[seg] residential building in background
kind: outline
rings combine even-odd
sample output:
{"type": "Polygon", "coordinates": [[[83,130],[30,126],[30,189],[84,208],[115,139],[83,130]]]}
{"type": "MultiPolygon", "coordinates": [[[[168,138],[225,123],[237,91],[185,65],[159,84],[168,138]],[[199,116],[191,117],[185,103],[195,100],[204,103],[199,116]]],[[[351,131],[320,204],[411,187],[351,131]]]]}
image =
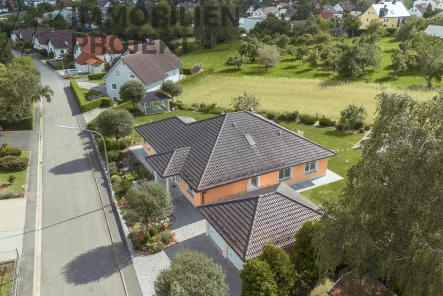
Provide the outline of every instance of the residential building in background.
{"type": "Polygon", "coordinates": [[[381,21],[385,28],[397,28],[402,24],[404,19],[410,16],[408,11],[402,3],[395,0],[391,2],[381,2],[378,4],[372,4],[365,12],[361,14],[360,19],[362,23],[360,29],[366,29],[368,26],[371,20],[375,19],[381,21]]]}

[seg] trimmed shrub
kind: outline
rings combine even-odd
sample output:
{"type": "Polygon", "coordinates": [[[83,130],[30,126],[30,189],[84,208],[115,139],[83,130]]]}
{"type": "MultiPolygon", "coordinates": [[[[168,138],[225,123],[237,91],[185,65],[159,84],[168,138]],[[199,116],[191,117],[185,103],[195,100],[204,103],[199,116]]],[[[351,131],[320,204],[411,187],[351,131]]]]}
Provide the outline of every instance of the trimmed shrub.
{"type": "Polygon", "coordinates": [[[363,128],[359,128],[359,133],[364,133],[365,131],[365,129],[363,128]]]}
{"type": "Polygon", "coordinates": [[[130,137],[124,137],[126,138],[119,139],[118,147],[116,147],[120,150],[126,149],[128,147],[132,144],[132,138],[130,137]]]}
{"type": "Polygon", "coordinates": [[[182,86],[193,84],[197,82],[203,78],[207,76],[212,75],[214,72],[215,71],[211,68],[187,77],[177,82],[179,84],[182,86]]]}
{"type": "MultiPolygon", "coordinates": [[[[125,220],[125,224],[129,226],[133,226],[134,224],[138,222],[138,218],[136,214],[132,211],[129,211],[122,209],[122,215],[125,220]]],[[[147,234],[146,236],[148,239],[148,241],[150,237],[147,234]]]]}
{"type": "Polygon", "coordinates": [[[112,99],[108,97],[101,97],[91,101],[87,101],[83,93],[75,80],[76,79],[70,79],[70,85],[73,91],[82,113],[95,109],[101,106],[106,107],[110,107],[114,105],[114,103],[112,99]]]}
{"type": "Polygon", "coordinates": [[[355,131],[356,130],[360,130],[359,129],[363,128],[364,124],[364,122],[356,122],[354,126],[355,131]]]}
{"type": "Polygon", "coordinates": [[[299,119],[301,123],[308,125],[313,125],[317,121],[315,116],[314,116],[307,114],[300,114],[299,119]]]}
{"type": "Polygon", "coordinates": [[[191,75],[192,73],[191,74],[191,69],[187,68],[185,68],[187,69],[183,68],[181,69],[180,70],[181,74],[186,75],[191,75]]]}
{"type": "Polygon", "coordinates": [[[9,156],[7,155],[14,156],[20,156],[22,152],[20,148],[13,146],[10,145],[6,143],[4,143],[0,148],[0,157],[9,156]]]}
{"type": "Polygon", "coordinates": [[[336,130],[339,131],[344,131],[344,125],[343,124],[339,124],[336,126],[336,130]]]}
{"type": "Polygon", "coordinates": [[[298,111],[288,112],[289,111],[282,113],[278,115],[277,119],[282,121],[286,121],[293,122],[297,120],[299,116],[299,112],[298,111]]]}
{"type": "Polygon", "coordinates": [[[371,129],[369,125],[366,125],[364,128],[365,131],[369,131],[371,129]]]}
{"type": "Polygon", "coordinates": [[[111,177],[113,175],[118,175],[119,173],[116,162],[109,162],[109,169],[111,177]]]}
{"type": "Polygon", "coordinates": [[[268,111],[265,115],[267,119],[272,120],[276,119],[278,116],[278,114],[277,113],[272,111],[268,111]]]}
{"type": "Polygon", "coordinates": [[[164,245],[163,243],[159,241],[154,241],[156,242],[148,243],[146,245],[147,251],[150,253],[157,253],[163,250],[164,249],[164,245]]]}
{"type": "Polygon", "coordinates": [[[107,73],[105,72],[101,72],[103,73],[89,74],[88,75],[88,79],[91,80],[101,80],[104,76],[107,73]]]}
{"type": "Polygon", "coordinates": [[[328,127],[333,126],[337,123],[336,122],[328,118],[323,116],[323,117],[319,119],[319,125],[322,127],[328,127]]]}
{"type": "MultiPolygon", "coordinates": [[[[107,150],[109,151],[113,150],[117,150],[117,146],[116,141],[114,138],[110,138],[106,137],[105,140],[107,150]]],[[[99,147],[100,152],[103,152],[104,150],[104,146],[103,141],[101,137],[97,137],[96,139],[98,147],[99,147]]]]}
{"type": "Polygon", "coordinates": [[[164,244],[168,244],[172,239],[173,237],[172,232],[168,230],[163,230],[165,231],[160,232],[161,240],[164,244]]]}
{"type": "Polygon", "coordinates": [[[120,160],[121,156],[121,152],[116,150],[111,150],[109,151],[108,152],[108,161],[111,161],[112,162],[120,160]]]}
{"type": "Polygon", "coordinates": [[[9,155],[4,157],[0,158],[0,170],[11,172],[16,172],[25,170],[28,166],[29,160],[27,157],[17,156],[13,156],[9,155]]]}
{"type": "Polygon", "coordinates": [[[29,113],[29,115],[17,121],[11,122],[1,118],[1,115],[0,118],[0,124],[4,130],[32,130],[34,126],[34,118],[35,110],[34,105],[33,103],[29,105],[28,115],[29,113]]]}
{"type": "Polygon", "coordinates": [[[7,179],[10,184],[13,184],[15,182],[16,178],[16,176],[14,175],[9,175],[7,179]]]}
{"type": "Polygon", "coordinates": [[[157,235],[158,233],[158,232],[157,228],[153,227],[149,227],[148,232],[151,237],[153,237],[157,235]]]}
{"type": "Polygon", "coordinates": [[[111,182],[114,183],[121,181],[121,177],[117,175],[116,176],[115,174],[111,176],[111,182]]]}

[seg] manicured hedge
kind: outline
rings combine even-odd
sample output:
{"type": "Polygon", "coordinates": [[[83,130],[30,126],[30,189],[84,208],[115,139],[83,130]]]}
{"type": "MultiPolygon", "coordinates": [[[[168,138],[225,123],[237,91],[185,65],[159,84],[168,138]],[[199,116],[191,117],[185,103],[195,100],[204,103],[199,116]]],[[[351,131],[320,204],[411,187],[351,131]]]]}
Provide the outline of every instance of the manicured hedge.
{"type": "Polygon", "coordinates": [[[203,71],[190,76],[188,76],[178,81],[178,85],[179,84],[183,86],[196,83],[197,82],[203,78],[207,76],[212,75],[214,72],[215,71],[211,68],[207,69],[206,69],[203,71]]]}
{"type": "Polygon", "coordinates": [[[5,171],[12,172],[16,172],[25,170],[27,168],[29,161],[29,157],[15,156],[8,155],[1,158],[0,159],[0,170],[5,171]]]}
{"type": "Polygon", "coordinates": [[[108,97],[102,97],[91,101],[87,101],[83,93],[77,83],[74,79],[70,79],[70,84],[80,108],[82,113],[95,109],[101,106],[106,107],[110,107],[114,104],[112,99],[108,97]]]}
{"type": "Polygon", "coordinates": [[[186,75],[191,75],[191,69],[187,69],[183,68],[181,70],[181,74],[186,75]]]}
{"type": "Polygon", "coordinates": [[[91,80],[99,80],[103,78],[106,73],[107,72],[101,72],[103,73],[89,74],[88,75],[88,79],[91,80]]]}

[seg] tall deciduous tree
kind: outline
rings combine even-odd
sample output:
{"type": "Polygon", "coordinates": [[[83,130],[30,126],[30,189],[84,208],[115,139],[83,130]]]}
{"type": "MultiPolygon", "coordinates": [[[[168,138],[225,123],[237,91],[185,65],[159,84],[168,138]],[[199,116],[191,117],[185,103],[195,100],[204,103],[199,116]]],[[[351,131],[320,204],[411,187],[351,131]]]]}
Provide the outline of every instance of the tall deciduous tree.
{"type": "Polygon", "coordinates": [[[98,116],[96,120],[96,124],[102,134],[106,136],[111,136],[116,138],[117,145],[120,138],[127,136],[132,132],[133,128],[133,117],[131,113],[125,109],[107,109],[98,116]]]}
{"type": "Polygon", "coordinates": [[[0,64],[0,117],[5,118],[9,121],[16,121],[28,116],[29,116],[29,110],[33,102],[36,102],[43,98],[48,102],[50,102],[54,92],[46,85],[41,85],[40,80],[41,75],[35,66],[32,60],[27,57],[21,57],[19,58],[14,58],[6,67],[0,64]]]}
{"type": "Polygon", "coordinates": [[[278,296],[278,288],[276,283],[274,279],[274,275],[268,263],[256,258],[247,261],[240,272],[240,276],[242,283],[242,291],[241,296],[278,296]]]}
{"type": "Polygon", "coordinates": [[[443,244],[441,237],[443,230],[443,184],[442,180],[443,170],[443,97],[440,95],[428,101],[419,102],[404,94],[389,94],[384,92],[377,97],[377,114],[371,136],[363,145],[363,153],[359,162],[349,170],[347,186],[338,200],[325,205],[326,213],[322,218],[314,242],[318,249],[320,269],[327,273],[333,272],[342,264],[348,265],[352,271],[351,275],[358,282],[363,278],[371,279],[367,283],[380,279],[386,279],[388,288],[401,295],[418,296],[439,295],[443,289],[443,244]]]}
{"type": "Polygon", "coordinates": [[[359,16],[356,16],[350,13],[348,13],[344,18],[343,27],[344,25],[345,30],[346,30],[352,34],[349,35],[353,36],[355,35],[355,31],[359,29],[362,24],[362,23],[359,16]]]}
{"type": "Polygon", "coordinates": [[[263,261],[267,263],[271,270],[274,275],[274,279],[277,286],[278,291],[277,295],[282,296],[287,296],[291,295],[292,289],[294,285],[294,267],[291,262],[289,255],[283,250],[279,247],[271,243],[267,243],[258,259],[263,261]]]}
{"type": "Polygon", "coordinates": [[[266,71],[268,71],[268,68],[276,65],[280,58],[280,54],[278,51],[276,46],[269,45],[263,44],[258,50],[258,63],[264,66],[265,66],[266,71]]]}
{"type": "Polygon", "coordinates": [[[247,58],[246,57],[239,54],[237,54],[228,57],[225,63],[228,66],[236,66],[239,70],[241,66],[247,62],[247,58]]]}
{"type": "Polygon", "coordinates": [[[128,81],[122,85],[119,91],[120,98],[123,100],[131,100],[133,104],[135,108],[139,102],[140,103],[146,94],[146,89],[144,85],[140,82],[135,80],[131,80],[129,81],[128,81]]]}
{"type": "Polygon", "coordinates": [[[260,102],[258,98],[254,95],[248,95],[245,91],[243,96],[238,96],[232,100],[232,105],[234,109],[239,110],[254,110],[258,107],[260,106],[260,102]]]}
{"type": "Polygon", "coordinates": [[[391,57],[392,63],[391,65],[394,71],[394,78],[397,78],[397,72],[399,71],[403,71],[407,69],[407,59],[404,52],[403,52],[399,49],[394,49],[392,52],[391,57]]]}
{"type": "Polygon", "coordinates": [[[169,268],[161,271],[155,282],[155,292],[157,296],[165,296],[178,295],[183,296],[188,295],[211,296],[227,296],[228,287],[225,282],[225,276],[221,267],[214,263],[213,259],[202,253],[194,251],[181,251],[176,253],[169,268]],[[178,289],[182,294],[177,294],[178,289]]]}
{"type": "Polygon", "coordinates": [[[139,218],[139,221],[146,225],[159,222],[170,217],[172,213],[172,200],[164,185],[158,182],[145,182],[138,186],[134,186],[129,189],[126,194],[127,206],[127,210],[130,214],[139,218]]]}
{"type": "Polygon", "coordinates": [[[251,39],[241,42],[239,48],[239,54],[243,56],[245,56],[250,59],[251,62],[255,62],[255,61],[258,56],[258,49],[261,47],[262,43],[256,38],[251,38],[251,39]]]}

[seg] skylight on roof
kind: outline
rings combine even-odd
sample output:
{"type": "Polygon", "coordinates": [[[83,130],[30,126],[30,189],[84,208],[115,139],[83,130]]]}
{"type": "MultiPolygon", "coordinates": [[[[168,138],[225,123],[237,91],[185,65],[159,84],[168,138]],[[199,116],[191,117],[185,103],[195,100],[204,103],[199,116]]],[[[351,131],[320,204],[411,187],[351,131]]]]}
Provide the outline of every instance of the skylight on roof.
{"type": "Polygon", "coordinates": [[[245,134],[245,136],[248,142],[251,146],[256,144],[255,143],[255,142],[253,138],[250,134],[245,134]]]}

